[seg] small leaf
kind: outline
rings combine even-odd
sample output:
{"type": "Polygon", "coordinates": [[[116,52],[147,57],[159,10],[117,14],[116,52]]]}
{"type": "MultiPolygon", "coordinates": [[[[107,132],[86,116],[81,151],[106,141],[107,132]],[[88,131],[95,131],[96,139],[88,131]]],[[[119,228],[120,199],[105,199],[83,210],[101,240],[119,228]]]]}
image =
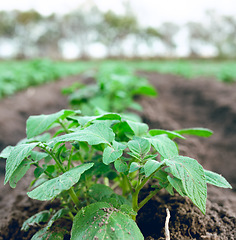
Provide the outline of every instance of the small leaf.
{"type": "MultiPolygon", "coordinates": [[[[183,187],[184,191],[182,190],[183,194],[185,193],[201,211],[205,214],[206,208],[207,188],[205,174],[202,166],[194,159],[187,157],[179,156],[177,156],[169,160],[165,160],[166,165],[170,167],[165,169],[165,171],[172,173],[172,175],[180,180],[181,180],[183,187]]],[[[176,187],[174,183],[170,181],[173,187],[176,187]]]]}
{"type": "Polygon", "coordinates": [[[150,135],[153,136],[164,134],[166,134],[171,140],[177,137],[178,138],[185,139],[185,137],[184,137],[178,133],[177,133],[173,131],[164,130],[160,129],[151,129],[149,132],[150,135]]]}
{"type": "Polygon", "coordinates": [[[31,239],[32,240],[62,240],[64,239],[65,232],[66,231],[58,228],[57,228],[53,230],[48,229],[46,228],[48,227],[44,228],[35,233],[31,239]]]}
{"type": "Polygon", "coordinates": [[[53,179],[49,180],[30,192],[27,193],[30,198],[39,200],[43,201],[52,199],[62,192],[62,191],[70,189],[72,186],[78,182],[82,173],[89,169],[93,166],[93,163],[86,163],[88,164],[83,164],[76,167],[53,179]]]}
{"type": "Polygon", "coordinates": [[[148,125],[144,123],[136,122],[128,120],[126,120],[127,123],[133,132],[135,136],[137,136],[141,137],[146,135],[148,130],[148,125]]]}
{"type": "Polygon", "coordinates": [[[76,132],[63,135],[55,138],[48,142],[49,146],[53,146],[58,143],[70,141],[84,141],[91,145],[97,145],[101,143],[105,143],[108,144],[114,140],[115,136],[111,128],[109,128],[105,122],[100,122],[102,123],[95,123],[92,125],[82,130],[77,130],[76,132]]]}
{"type": "Polygon", "coordinates": [[[27,121],[26,126],[26,128],[27,138],[31,138],[40,134],[49,129],[50,126],[54,123],[60,118],[62,118],[74,113],[74,111],[70,110],[61,110],[59,112],[47,115],[41,114],[43,115],[34,116],[30,116],[27,121]]]}
{"type": "Polygon", "coordinates": [[[174,131],[175,132],[181,134],[193,135],[201,137],[208,137],[212,135],[213,133],[210,129],[204,128],[185,128],[187,129],[183,129],[174,131]]]}
{"type": "Polygon", "coordinates": [[[211,171],[205,170],[204,170],[206,178],[206,182],[210,184],[214,185],[218,187],[227,188],[232,188],[232,187],[224,177],[219,174],[216,173],[211,171]]]}
{"type": "Polygon", "coordinates": [[[9,183],[9,185],[13,188],[17,187],[16,186],[16,183],[21,179],[30,168],[30,166],[32,163],[30,160],[26,159],[21,162],[21,163],[14,172],[10,178],[9,183]]]}
{"type": "Polygon", "coordinates": [[[25,158],[29,155],[33,148],[37,146],[39,144],[37,143],[32,143],[28,144],[24,144],[15,146],[12,150],[6,162],[6,171],[4,184],[6,184],[7,183],[14,172],[25,158]]]}
{"type": "Polygon", "coordinates": [[[185,191],[181,180],[177,178],[173,177],[173,178],[169,176],[167,176],[167,178],[170,183],[182,197],[187,196],[187,193],[185,191]]]}
{"type": "Polygon", "coordinates": [[[118,172],[126,172],[128,169],[127,163],[124,161],[120,159],[116,159],[118,160],[115,160],[114,164],[115,168],[118,172]]]}
{"type": "Polygon", "coordinates": [[[137,155],[141,157],[145,157],[145,156],[150,150],[151,146],[150,142],[146,139],[142,138],[138,138],[139,137],[135,138],[135,139],[128,142],[128,147],[130,150],[132,152],[137,155]]]}
{"type": "Polygon", "coordinates": [[[103,156],[103,163],[107,165],[114,161],[122,156],[123,152],[123,151],[126,147],[126,146],[118,142],[114,141],[113,140],[113,144],[112,147],[108,146],[104,149],[103,156]]]}
{"type": "Polygon", "coordinates": [[[0,154],[0,158],[8,158],[11,152],[14,147],[15,146],[6,146],[8,147],[4,148],[0,154]]]}
{"type": "Polygon", "coordinates": [[[47,153],[35,151],[32,151],[30,155],[31,158],[36,162],[37,162],[47,157],[49,155],[47,153]]]}
{"type": "Polygon", "coordinates": [[[50,212],[47,210],[40,212],[32,216],[24,222],[22,226],[21,231],[28,231],[31,226],[34,226],[41,223],[42,222],[47,222],[49,220],[50,216],[50,212]]]}
{"type": "Polygon", "coordinates": [[[131,216],[132,215],[137,215],[137,211],[136,213],[131,206],[126,204],[122,204],[124,205],[121,205],[119,209],[123,212],[131,216]]]}
{"type": "Polygon", "coordinates": [[[131,173],[137,170],[141,167],[138,163],[134,162],[132,162],[130,166],[129,173],[131,173]]]}
{"type": "Polygon", "coordinates": [[[154,137],[148,139],[156,150],[163,158],[168,159],[173,157],[178,156],[178,148],[177,148],[175,143],[167,137],[163,135],[158,135],[154,137]]]}
{"type": "Polygon", "coordinates": [[[76,216],[75,216],[72,228],[71,235],[71,240],[92,239],[122,239],[129,240],[133,239],[138,240],[143,240],[144,238],[138,227],[134,221],[125,213],[117,209],[112,207],[107,203],[101,202],[97,202],[99,203],[94,203],[80,210],[76,216]]]}
{"type": "Polygon", "coordinates": [[[101,184],[94,184],[89,190],[89,196],[93,198],[93,199],[97,201],[101,201],[104,197],[107,198],[108,198],[114,193],[112,189],[109,187],[105,185],[101,184]]]}
{"type": "Polygon", "coordinates": [[[58,210],[52,217],[48,223],[47,225],[47,229],[48,229],[52,226],[55,221],[61,218],[66,215],[69,211],[69,209],[61,208],[63,209],[58,210]]]}
{"type": "Polygon", "coordinates": [[[145,164],[144,166],[145,176],[148,177],[158,169],[162,167],[164,163],[164,160],[163,162],[159,162],[155,160],[148,160],[145,164]]]}

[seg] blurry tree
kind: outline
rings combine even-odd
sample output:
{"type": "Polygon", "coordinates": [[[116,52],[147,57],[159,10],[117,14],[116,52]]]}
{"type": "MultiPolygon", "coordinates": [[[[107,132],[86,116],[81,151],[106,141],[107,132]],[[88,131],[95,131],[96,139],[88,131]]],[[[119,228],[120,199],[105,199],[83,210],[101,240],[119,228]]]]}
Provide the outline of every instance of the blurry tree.
{"type": "Polygon", "coordinates": [[[21,58],[30,57],[28,56],[33,55],[35,54],[31,51],[34,51],[34,45],[38,36],[39,25],[37,24],[42,20],[42,16],[37,12],[33,10],[29,10],[31,11],[22,12],[18,11],[15,12],[16,16],[15,21],[16,21],[15,30],[15,34],[17,37],[17,45],[18,57],[21,58]]]}
{"type": "Polygon", "coordinates": [[[108,57],[112,57],[115,55],[121,56],[125,53],[122,50],[122,46],[124,41],[128,38],[128,36],[134,35],[137,33],[138,25],[137,21],[135,16],[126,14],[124,15],[118,15],[111,11],[109,11],[103,14],[103,21],[98,26],[99,36],[98,40],[102,42],[107,48],[107,53],[108,57]]]}
{"type": "Polygon", "coordinates": [[[82,9],[70,13],[64,16],[64,18],[61,24],[64,39],[74,42],[79,47],[80,53],[80,57],[84,58],[88,58],[89,56],[89,52],[88,50],[90,45],[96,40],[97,36],[97,32],[96,28],[100,18],[101,18],[100,12],[97,7],[93,7],[93,8],[85,11],[81,10],[82,9]]]}
{"type": "Polygon", "coordinates": [[[60,18],[54,14],[44,18],[41,22],[41,29],[42,29],[41,33],[37,39],[36,42],[38,50],[38,54],[37,52],[38,57],[47,57],[49,56],[55,59],[62,58],[59,46],[59,42],[60,40],[63,36],[61,29],[61,18],[60,18]]]}
{"type": "Polygon", "coordinates": [[[202,45],[204,45],[208,44],[209,40],[209,33],[203,24],[198,22],[189,22],[186,24],[188,31],[188,35],[189,51],[189,55],[192,57],[197,57],[201,55],[202,53],[202,45]]]}
{"type": "Polygon", "coordinates": [[[236,57],[236,18],[232,16],[221,16],[214,11],[207,11],[206,13],[208,17],[209,22],[208,27],[208,41],[217,49],[218,53],[218,57],[236,57]]]}
{"type": "Polygon", "coordinates": [[[176,47],[176,44],[174,38],[176,34],[177,34],[179,30],[179,26],[177,24],[170,22],[165,22],[160,26],[159,31],[159,32],[162,37],[162,41],[165,46],[167,51],[166,51],[168,56],[172,56],[174,55],[174,51],[176,47]]]}

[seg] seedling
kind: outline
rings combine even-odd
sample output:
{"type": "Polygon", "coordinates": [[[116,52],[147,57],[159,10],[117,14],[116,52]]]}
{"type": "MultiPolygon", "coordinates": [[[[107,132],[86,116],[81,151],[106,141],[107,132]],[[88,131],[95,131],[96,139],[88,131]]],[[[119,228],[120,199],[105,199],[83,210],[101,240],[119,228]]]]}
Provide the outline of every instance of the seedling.
{"type": "Polygon", "coordinates": [[[21,230],[26,231],[33,225],[42,226],[42,229],[35,234],[32,239],[63,239],[65,234],[70,234],[72,240],[91,239],[144,239],[135,221],[139,210],[155,195],[162,189],[166,189],[171,195],[176,190],[180,195],[189,197],[202,213],[206,212],[207,183],[226,188],[231,188],[230,184],[219,174],[206,170],[194,159],[184,156],[180,156],[177,145],[174,141],[175,138],[186,138],[182,135],[191,134],[208,138],[213,132],[203,128],[187,129],[176,131],[170,131],[154,129],[150,130],[146,124],[125,119],[116,113],[104,113],[98,116],[81,116],[79,111],[67,110],[62,110],[54,114],[34,116],[29,117],[26,128],[27,138],[20,142],[14,147],[10,146],[4,149],[0,156],[7,159],[6,166],[5,185],[8,181],[10,186],[14,188],[19,180],[24,176],[31,166],[35,166],[34,173],[35,178],[30,185],[31,190],[27,193],[30,198],[45,201],[51,201],[56,198],[60,199],[61,205],[59,210],[46,210],[38,213],[24,222],[21,230]],[[139,202],[139,193],[147,183],[152,183],[153,188],[143,200],[139,202]],[[62,226],[57,227],[59,218],[64,218],[72,222],[72,228],[70,232],[62,226]],[[53,136],[44,132],[50,130],[53,136]]]}
{"type": "Polygon", "coordinates": [[[150,85],[146,79],[142,77],[135,76],[133,72],[128,68],[121,65],[109,66],[101,66],[98,72],[95,76],[95,83],[88,85],[82,85],[77,83],[68,88],[63,91],[65,94],[69,94],[69,100],[72,108],[76,109],[80,109],[84,115],[94,115],[97,108],[101,109],[104,111],[122,113],[127,112],[128,109],[132,109],[137,111],[141,111],[142,109],[141,105],[134,101],[134,97],[143,95],[155,97],[157,93],[154,87],[150,85]]]}

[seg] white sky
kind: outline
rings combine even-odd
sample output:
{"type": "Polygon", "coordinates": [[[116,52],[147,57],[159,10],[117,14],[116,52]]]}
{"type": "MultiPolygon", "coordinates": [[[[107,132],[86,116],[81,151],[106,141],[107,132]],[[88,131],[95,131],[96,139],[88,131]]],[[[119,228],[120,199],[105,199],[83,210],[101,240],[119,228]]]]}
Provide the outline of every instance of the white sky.
{"type": "MultiPolygon", "coordinates": [[[[146,25],[159,25],[160,22],[171,21],[180,24],[190,21],[202,21],[205,11],[209,9],[215,9],[219,14],[232,15],[236,15],[236,0],[173,0],[130,0],[131,7],[139,19],[141,24],[146,25]]],[[[124,0],[37,0],[0,0],[0,10],[14,10],[12,9],[24,10],[35,9],[41,13],[47,15],[55,12],[62,14],[77,8],[84,3],[89,4],[89,2],[94,2],[101,10],[105,11],[110,9],[119,13],[123,11],[123,5],[124,0]]]]}

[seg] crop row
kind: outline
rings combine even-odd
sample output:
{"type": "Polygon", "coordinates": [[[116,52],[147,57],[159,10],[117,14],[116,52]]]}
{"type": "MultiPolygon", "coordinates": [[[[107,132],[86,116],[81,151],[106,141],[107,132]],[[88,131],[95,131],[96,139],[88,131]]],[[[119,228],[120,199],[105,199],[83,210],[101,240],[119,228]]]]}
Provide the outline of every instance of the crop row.
{"type": "Polygon", "coordinates": [[[141,110],[140,106],[134,101],[136,96],[143,95],[156,96],[156,90],[144,79],[136,76],[128,69],[119,65],[111,67],[103,66],[94,74],[95,82],[91,85],[75,85],[63,91],[70,95],[71,104],[74,110],[62,110],[56,113],[45,115],[32,116],[27,120],[26,127],[27,138],[22,140],[15,146],[9,146],[2,151],[0,157],[7,159],[6,164],[5,184],[9,182],[13,189],[20,180],[30,168],[34,167],[34,180],[30,183],[31,190],[27,193],[30,198],[42,201],[50,201],[58,198],[61,202],[59,210],[52,209],[39,212],[25,221],[22,227],[22,231],[28,231],[31,226],[43,227],[31,239],[35,240],[46,239],[63,239],[67,235],[71,236],[70,240],[91,239],[121,239],[128,240],[134,239],[143,240],[144,238],[136,222],[136,216],[141,208],[155,195],[163,188],[172,195],[177,191],[180,195],[189,197],[196,206],[205,214],[206,210],[207,188],[207,183],[226,188],[231,188],[230,184],[219,174],[206,170],[194,159],[180,155],[176,139],[185,139],[184,135],[192,135],[204,137],[208,137],[213,133],[208,129],[200,128],[184,129],[173,131],[158,129],[149,129],[148,125],[142,122],[134,115],[130,115],[129,109],[141,110]],[[144,199],[140,200],[140,192],[149,181],[152,185],[144,199]],[[72,229],[66,229],[56,220],[63,219],[70,222],[72,229]],[[47,133],[50,128],[54,135],[47,133]]]}

